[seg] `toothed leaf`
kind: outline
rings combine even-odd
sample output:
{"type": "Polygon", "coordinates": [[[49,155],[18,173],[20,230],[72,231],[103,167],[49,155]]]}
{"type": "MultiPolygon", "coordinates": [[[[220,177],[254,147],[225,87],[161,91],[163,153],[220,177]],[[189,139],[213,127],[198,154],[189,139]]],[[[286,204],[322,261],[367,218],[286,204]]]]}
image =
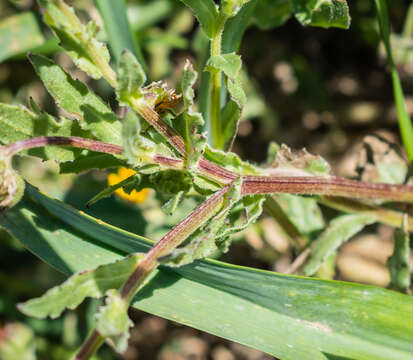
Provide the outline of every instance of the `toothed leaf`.
{"type": "Polygon", "coordinates": [[[89,131],[95,139],[114,144],[121,145],[122,141],[121,136],[121,123],[108,106],[97,96],[88,89],[82,82],[75,80],[60,67],[52,61],[42,56],[32,54],[29,58],[39,76],[50,94],[54,99],[59,107],[68,113],[77,120],[82,130],[89,131]]]}
{"type": "MultiPolygon", "coordinates": [[[[0,103],[0,125],[2,130],[0,132],[0,143],[6,145],[17,141],[39,136],[74,136],[87,137],[88,133],[80,129],[77,123],[62,117],[58,120],[49,114],[38,110],[37,106],[33,102],[31,106],[35,108],[35,112],[31,111],[23,106],[12,105],[0,103]]],[[[45,160],[66,161],[74,160],[80,153],[80,149],[58,147],[56,146],[49,146],[39,149],[32,149],[22,152],[30,155],[39,157],[45,160]]]]}
{"type": "Polygon", "coordinates": [[[43,8],[45,22],[53,29],[60,41],[60,45],[66,50],[68,54],[79,68],[87,73],[96,80],[103,76],[102,65],[109,68],[109,63],[110,57],[109,52],[105,44],[98,41],[96,37],[99,29],[96,23],[92,20],[87,25],[83,25],[78,18],[73,8],[64,3],[62,0],[53,0],[49,1],[41,0],[40,3],[43,8]],[[91,56],[91,48],[95,53],[96,57],[91,56]]]}
{"type": "Polygon", "coordinates": [[[335,218],[324,231],[318,239],[316,244],[312,250],[310,259],[304,268],[304,273],[308,276],[312,275],[316,272],[332,253],[338,249],[341,245],[363,229],[367,225],[376,221],[375,216],[369,215],[352,214],[350,215],[345,215],[335,218]]]}
{"type": "Polygon", "coordinates": [[[121,286],[138,264],[144,255],[140,254],[132,254],[125,258],[108,264],[102,265],[93,270],[88,270],[76,273],[67,279],[64,283],[49,290],[42,296],[18,305],[19,310],[27,315],[42,319],[47,317],[56,318],[66,309],[73,309],[83,302],[86,297],[97,298],[103,297],[106,291],[110,289],[117,289],[121,286]]]}
{"type": "Polygon", "coordinates": [[[100,307],[99,312],[95,315],[96,325],[96,329],[102,336],[111,340],[109,343],[115,348],[117,352],[122,353],[126,351],[130,335],[129,332],[129,328],[133,326],[133,322],[129,318],[127,312],[129,304],[126,300],[121,297],[118,291],[112,289],[106,292],[106,298],[104,306],[100,307]]]}

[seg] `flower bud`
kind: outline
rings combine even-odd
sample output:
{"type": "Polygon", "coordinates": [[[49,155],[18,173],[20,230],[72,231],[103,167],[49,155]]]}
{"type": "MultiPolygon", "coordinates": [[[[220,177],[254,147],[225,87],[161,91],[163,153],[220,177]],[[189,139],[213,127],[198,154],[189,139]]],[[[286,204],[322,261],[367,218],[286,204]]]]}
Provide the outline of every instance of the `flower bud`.
{"type": "Polygon", "coordinates": [[[0,155],[0,209],[5,209],[10,208],[19,202],[22,197],[24,193],[24,187],[25,187],[23,179],[13,170],[11,165],[9,159],[5,158],[0,155]]]}

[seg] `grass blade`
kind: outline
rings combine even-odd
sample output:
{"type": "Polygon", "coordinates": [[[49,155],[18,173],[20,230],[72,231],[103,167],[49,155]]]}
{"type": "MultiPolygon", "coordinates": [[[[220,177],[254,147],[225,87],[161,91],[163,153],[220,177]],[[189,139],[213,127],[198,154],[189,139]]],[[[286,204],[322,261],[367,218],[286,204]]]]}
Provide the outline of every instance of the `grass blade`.
{"type": "Polygon", "coordinates": [[[127,16],[126,7],[124,0],[119,0],[115,1],[111,0],[95,0],[96,5],[103,19],[109,45],[114,59],[118,62],[120,58],[122,51],[126,49],[130,50],[138,59],[141,64],[145,67],[145,62],[141,50],[134,39],[127,16]]]}
{"type": "MultiPolygon", "coordinates": [[[[413,319],[405,315],[413,312],[413,301],[408,296],[387,290],[370,286],[284,275],[207,260],[176,269],[161,267],[149,283],[134,299],[133,307],[257,348],[281,359],[322,360],[334,358],[392,360],[410,359],[413,355],[413,319]]],[[[23,201],[0,217],[0,224],[23,242],[28,249],[58,269],[67,273],[93,267],[116,260],[129,252],[146,251],[151,245],[150,241],[105,224],[99,224],[97,220],[87,216],[68,206],[45,196],[30,187],[23,201]]]]}

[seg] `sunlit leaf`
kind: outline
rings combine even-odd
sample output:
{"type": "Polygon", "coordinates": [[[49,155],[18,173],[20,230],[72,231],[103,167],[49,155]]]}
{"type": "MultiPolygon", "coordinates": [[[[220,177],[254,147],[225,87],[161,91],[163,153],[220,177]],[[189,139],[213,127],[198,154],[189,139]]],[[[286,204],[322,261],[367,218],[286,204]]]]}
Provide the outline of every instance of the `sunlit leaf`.
{"type": "Polygon", "coordinates": [[[88,297],[95,298],[102,298],[108,289],[118,289],[123,284],[142,258],[143,254],[133,254],[124,259],[100,266],[93,270],[82,271],[75,274],[68,278],[64,283],[49,290],[42,296],[18,305],[19,310],[27,315],[38,318],[45,318],[49,316],[52,318],[58,318],[65,309],[74,309],[88,297]]]}

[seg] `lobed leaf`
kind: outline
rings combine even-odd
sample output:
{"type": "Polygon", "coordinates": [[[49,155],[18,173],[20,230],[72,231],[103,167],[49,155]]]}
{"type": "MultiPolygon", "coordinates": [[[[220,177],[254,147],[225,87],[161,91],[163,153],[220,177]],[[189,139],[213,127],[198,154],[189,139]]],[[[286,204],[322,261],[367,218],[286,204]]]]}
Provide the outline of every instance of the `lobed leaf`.
{"type": "Polygon", "coordinates": [[[121,123],[108,106],[96,95],[87,88],[82,82],[75,80],[59,66],[52,61],[40,55],[31,54],[29,58],[36,71],[58,106],[73,117],[77,119],[82,130],[89,131],[95,139],[106,142],[119,145],[122,145],[121,132],[121,123]]]}
{"type": "Polygon", "coordinates": [[[100,307],[98,312],[95,317],[96,323],[96,329],[102,336],[111,340],[111,344],[113,345],[117,352],[122,353],[126,351],[128,344],[128,340],[130,336],[129,332],[129,328],[133,326],[133,322],[129,319],[128,314],[129,303],[122,298],[117,290],[111,289],[106,292],[106,298],[104,306],[100,307]]]}
{"type": "Polygon", "coordinates": [[[314,274],[332,253],[338,249],[341,245],[363,229],[367,225],[375,222],[376,218],[372,215],[356,214],[349,215],[343,215],[338,217],[331,221],[331,222],[325,231],[321,234],[312,250],[310,259],[304,268],[304,273],[309,276],[314,274]]]}
{"type": "Polygon", "coordinates": [[[144,255],[140,254],[132,254],[123,259],[108,264],[102,265],[93,270],[82,271],[75,274],[68,278],[64,283],[49,290],[42,296],[38,298],[32,299],[24,303],[18,304],[18,308],[26,315],[42,319],[47,317],[58,318],[65,309],[74,309],[88,297],[95,298],[100,298],[104,296],[106,291],[110,289],[119,289],[138,264],[144,255]]]}
{"type": "MultiPolygon", "coordinates": [[[[21,105],[12,105],[0,103],[0,122],[2,130],[0,133],[0,143],[6,145],[17,141],[39,136],[74,136],[87,137],[88,133],[80,129],[76,121],[72,121],[66,118],[62,117],[58,120],[49,114],[44,112],[37,112],[37,106],[34,112],[21,105]]],[[[31,149],[23,153],[39,157],[45,160],[54,160],[60,162],[74,160],[80,153],[80,149],[66,148],[55,146],[49,146],[39,149],[31,149]]]]}
{"type": "MultiPolygon", "coordinates": [[[[236,266],[215,261],[197,261],[190,265],[178,268],[156,270],[150,282],[137,294],[132,305],[139,309],[255,348],[281,359],[324,360],[336,358],[390,360],[411,359],[413,352],[413,320],[405,314],[413,313],[413,304],[410,297],[396,292],[364,285],[292,276],[236,266]]],[[[94,267],[120,258],[129,252],[148,251],[152,243],[145,239],[100,222],[62,203],[46,197],[29,187],[24,201],[0,216],[0,224],[4,226],[30,250],[61,271],[68,273],[94,267]]]]}
{"type": "Polygon", "coordinates": [[[103,68],[109,66],[110,54],[105,44],[97,40],[97,34],[99,31],[97,24],[92,20],[87,25],[83,25],[77,17],[73,8],[69,6],[62,0],[39,0],[40,3],[43,8],[45,22],[53,29],[60,41],[60,45],[66,50],[68,54],[79,68],[87,73],[94,79],[98,79],[105,75],[103,68]]]}

